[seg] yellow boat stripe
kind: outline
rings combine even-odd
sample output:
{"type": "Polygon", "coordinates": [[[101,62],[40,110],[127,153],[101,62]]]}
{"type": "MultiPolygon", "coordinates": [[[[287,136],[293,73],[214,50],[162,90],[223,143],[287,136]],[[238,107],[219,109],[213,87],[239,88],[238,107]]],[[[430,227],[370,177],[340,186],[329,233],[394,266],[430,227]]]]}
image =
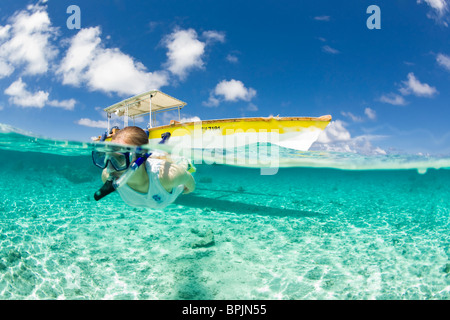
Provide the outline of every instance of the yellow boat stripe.
{"type": "Polygon", "coordinates": [[[179,124],[171,126],[166,126],[160,129],[158,128],[150,129],[149,139],[156,139],[160,138],[162,133],[170,132],[172,136],[194,135],[194,130],[203,130],[201,132],[214,131],[223,135],[227,135],[242,132],[258,132],[262,131],[271,132],[276,132],[277,129],[279,134],[296,131],[302,131],[308,128],[316,128],[322,131],[329,123],[329,121],[321,121],[301,120],[295,121],[291,120],[287,121],[280,121],[273,119],[266,121],[251,121],[215,122],[199,123],[198,125],[190,124],[189,125],[179,124]]]}

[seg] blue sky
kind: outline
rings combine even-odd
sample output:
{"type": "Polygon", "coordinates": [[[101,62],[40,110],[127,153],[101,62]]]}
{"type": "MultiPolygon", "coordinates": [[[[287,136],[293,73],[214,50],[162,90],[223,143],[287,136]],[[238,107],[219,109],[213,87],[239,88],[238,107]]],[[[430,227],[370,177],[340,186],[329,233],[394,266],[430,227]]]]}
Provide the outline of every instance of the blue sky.
{"type": "MultiPolygon", "coordinates": [[[[188,103],[182,112],[182,118],[207,119],[277,115],[284,116],[316,116],[331,114],[334,120],[315,146],[321,149],[371,153],[397,152],[450,154],[450,26],[450,0],[296,1],[200,1],[73,0],[23,1],[2,1],[0,8],[0,123],[56,139],[86,141],[104,131],[105,116],[103,108],[138,93],[157,88],[188,103]],[[81,29],[69,29],[66,23],[70,15],[66,11],[70,5],[77,5],[81,12],[81,29]],[[369,29],[366,23],[371,14],[366,12],[370,4],[380,7],[381,29],[369,29]]],[[[167,116],[159,118],[161,122],[171,120],[167,116]]]]}

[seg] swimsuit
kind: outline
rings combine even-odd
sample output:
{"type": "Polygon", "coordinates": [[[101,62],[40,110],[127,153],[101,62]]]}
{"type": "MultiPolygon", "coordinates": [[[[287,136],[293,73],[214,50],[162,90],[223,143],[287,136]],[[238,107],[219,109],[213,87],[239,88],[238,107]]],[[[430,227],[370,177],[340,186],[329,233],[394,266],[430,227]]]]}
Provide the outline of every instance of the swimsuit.
{"type": "Polygon", "coordinates": [[[184,190],[184,185],[180,185],[172,189],[172,192],[168,192],[161,184],[159,178],[160,167],[164,164],[165,160],[148,158],[145,163],[145,167],[149,180],[149,189],[147,193],[141,193],[134,190],[126,184],[118,189],[117,190],[124,202],[133,207],[164,208],[173,202],[184,190]]]}

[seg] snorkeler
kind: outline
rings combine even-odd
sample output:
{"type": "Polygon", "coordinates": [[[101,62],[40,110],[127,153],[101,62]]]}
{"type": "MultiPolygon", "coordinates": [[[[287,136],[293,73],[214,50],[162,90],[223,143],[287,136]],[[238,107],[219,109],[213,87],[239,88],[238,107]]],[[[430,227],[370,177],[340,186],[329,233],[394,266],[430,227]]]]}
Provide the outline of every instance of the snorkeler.
{"type": "MultiPolygon", "coordinates": [[[[195,181],[190,172],[188,172],[189,163],[187,162],[176,164],[172,162],[169,155],[164,153],[156,152],[149,154],[134,152],[136,153],[102,152],[93,151],[93,156],[94,164],[104,169],[102,173],[102,180],[105,184],[94,196],[97,201],[111,192],[117,190],[123,201],[129,205],[135,207],[163,208],[171,204],[181,193],[186,194],[195,190],[195,181]]],[[[113,136],[111,142],[136,146],[140,146],[148,143],[148,137],[144,130],[138,127],[130,126],[121,130],[113,136]]]]}

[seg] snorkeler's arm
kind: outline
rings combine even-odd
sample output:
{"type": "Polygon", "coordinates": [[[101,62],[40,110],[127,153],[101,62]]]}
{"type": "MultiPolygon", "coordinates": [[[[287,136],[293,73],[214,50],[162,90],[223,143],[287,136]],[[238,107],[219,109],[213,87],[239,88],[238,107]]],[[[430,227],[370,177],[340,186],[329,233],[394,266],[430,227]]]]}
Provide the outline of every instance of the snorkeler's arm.
{"type": "Polygon", "coordinates": [[[159,177],[162,185],[166,190],[171,190],[176,187],[180,185],[184,185],[184,194],[186,194],[195,191],[195,181],[192,175],[180,166],[169,162],[165,162],[164,166],[161,168],[159,177]]]}

